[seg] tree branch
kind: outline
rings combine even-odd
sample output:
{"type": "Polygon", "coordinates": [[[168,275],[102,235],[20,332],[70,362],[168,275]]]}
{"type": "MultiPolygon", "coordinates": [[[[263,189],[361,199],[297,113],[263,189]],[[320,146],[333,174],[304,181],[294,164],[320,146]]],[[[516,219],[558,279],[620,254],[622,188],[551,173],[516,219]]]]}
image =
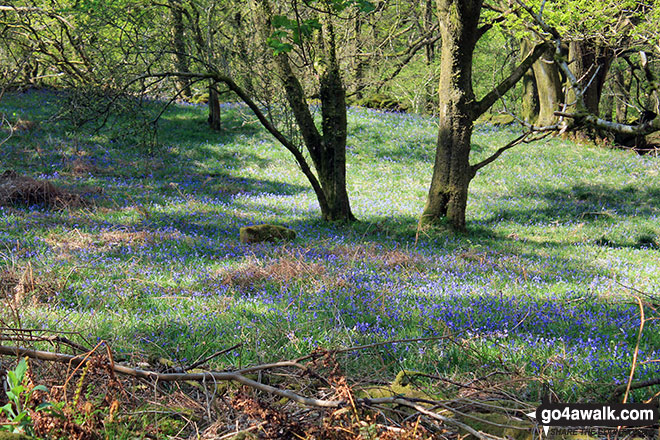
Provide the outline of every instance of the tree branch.
{"type": "MultiPolygon", "coordinates": [[[[555,115],[571,118],[575,120],[576,126],[587,125],[609,131],[615,133],[640,136],[646,135],[660,130],[660,118],[656,118],[650,121],[646,121],[636,125],[623,124],[605,120],[587,111],[584,99],[585,88],[580,86],[579,81],[570,69],[566,60],[561,53],[561,36],[557,30],[547,25],[543,20],[540,14],[535,14],[531,7],[524,4],[521,0],[517,0],[517,3],[521,5],[530,15],[538,26],[553,37],[555,49],[555,61],[568,80],[570,87],[574,90],[576,97],[575,109],[577,109],[575,113],[554,112],[555,115]]],[[[640,54],[642,61],[642,68],[647,76],[647,80],[650,82],[652,90],[656,91],[654,77],[648,68],[644,55],[640,54]]]]}
{"type": "Polygon", "coordinates": [[[472,173],[474,174],[480,169],[495,161],[501,154],[519,144],[525,141],[527,137],[532,133],[530,132],[526,132],[510,142],[506,145],[498,149],[497,151],[487,158],[476,164],[471,166],[472,173]]]}
{"type": "Polygon", "coordinates": [[[546,42],[536,45],[529,55],[516,67],[512,73],[490,92],[474,105],[475,111],[474,117],[475,118],[484,113],[502,96],[515,85],[532,66],[550,47],[546,42]]]}
{"type": "MultiPolygon", "coordinates": [[[[164,382],[190,381],[207,382],[234,381],[258,390],[264,392],[288,399],[306,406],[325,408],[340,408],[350,403],[345,400],[328,400],[305,397],[289,390],[278,388],[252,380],[244,376],[242,372],[263,370],[269,368],[284,366],[298,365],[294,363],[288,362],[259,366],[233,372],[174,373],[162,373],[129,367],[111,362],[110,366],[114,372],[138,378],[147,379],[164,382]]],[[[418,399],[408,399],[402,396],[378,398],[363,398],[350,401],[360,405],[385,404],[394,404],[408,407],[433,419],[464,430],[480,439],[487,440],[496,438],[473,428],[457,420],[436,413],[421,405],[418,399]]],[[[74,366],[84,365],[90,361],[89,353],[77,356],[18,347],[0,345],[0,354],[15,356],[27,356],[34,359],[55,362],[67,363],[74,366]]],[[[433,404],[438,402],[430,401],[423,401],[433,404]]]]}
{"type": "Polygon", "coordinates": [[[136,78],[137,81],[148,78],[157,78],[180,77],[186,78],[209,79],[214,81],[223,83],[243,101],[251,110],[266,130],[270,132],[288,151],[292,153],[302,171],[312,186],[318,198],[323,211],[323,205],[327,203],[325,195],[317,178],[311,169],[302,152],[292,143],[271,123],[258,106],[243,89],[234,82],[230,77],[214,72],[205,73],[183,72],[163,72],[159,73],[149,73],[136,78]]]}
{"type": "MultiPolygon", "coordinates": [[[[288,390],[284,390],[252,380],[239,373],[231,372],[178,373],[162,373],[129,367],[115,363],[111,366],[114,372],[138,378],[149,379],[165,382],[180,381],[197,381],[201,382],[234,381],[265,392],[289,399],[306,406],[330,408],[336,408],[341,406],[345,403],[340,400],[323,400],[305,397],[288,390]]],[[[0,354],[22,356],[26,356],[37,359],[56,362],[69,363],[76,366],[87,363],[89,359],[84,357],[30,349],[21,347],[0,346],[0,354]]]]}

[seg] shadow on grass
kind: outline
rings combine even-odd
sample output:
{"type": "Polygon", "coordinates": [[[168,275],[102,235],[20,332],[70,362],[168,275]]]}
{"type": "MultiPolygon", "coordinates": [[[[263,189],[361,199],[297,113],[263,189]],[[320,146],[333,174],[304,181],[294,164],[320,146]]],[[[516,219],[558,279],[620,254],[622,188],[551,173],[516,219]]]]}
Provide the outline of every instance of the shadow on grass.
{"type": "Polygon", "coordinates": [[[588,184],[580,183],[569,188],[532,192],[526,191],[517,195],[521,198],[528,198],[545,201],[547,206],[536,209],[501,209],[483,222],[487,225],[494,224],[504,220],[509,220],[523,224],[528,224],[550,222],[567,222],[581,220],[587,221],[599,218],[605,219],[620,216],[651,217],[660,213],[660,189],[652,187],[639,189],[633,186],[620,186],[601,184],[588,184]]]}

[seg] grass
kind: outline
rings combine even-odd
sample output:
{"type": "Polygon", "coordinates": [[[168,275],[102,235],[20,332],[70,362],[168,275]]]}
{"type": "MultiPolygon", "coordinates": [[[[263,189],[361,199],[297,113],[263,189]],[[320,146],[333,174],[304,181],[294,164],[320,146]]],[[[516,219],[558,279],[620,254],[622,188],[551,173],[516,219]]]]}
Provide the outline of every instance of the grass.
{"type": "MultiPolygon", "coordinates": [[[[17,133],[0,150],[1,166],[80,191],[97,203],[95,207],[51,212],[39,206],[0,208],[0,266],[19,275],[28,267],[48,287],[20,306],[22,326],[79,332],[87,341],[108,340],[121,359],[163,356],[183,365],[240,342],[242,347],[213,361],[215,369],[292,358],[321,347],[334,348],[398,339],[454,334],[453,340],[389,344],[371,352],[345,357],[346,368],[355,375],[393,378],[402,369],[458,377],[504,368],[549,382],[560,395],[573,401],[600,396],[628,379],[640,318],[633,288],[656,295],[660,279],[660,190],[658,158],[554,139],[515,148],[478,174],[471,187],[468,209],[468,234],[455,235],[439,230],[416,230],[431,175],[436,131],[433,118],[353,109],[349,111],[348,182],[353,211],[362,222],[351,225],[321,223],[317,201],[291,157],[236,105],[223,108],[225,131],[215,134],[206,128],[204,107],[176,106],[164,114],[159,133],[159,148],[144,149],[117,124],[100,134],[75,130],[63,120],[48,119],[59,109],[61,97],[47,90],[5,95],[0,112],[42,122],[37,130],[17,133]],[[295,228],[299,237],[290,244],[240,245],[238,227],[267,222],[295,228]]],[[[634,380],[658,377],[660,344],[657,320],[646,321],[634,380]]],[[[473,162],[485,157],[516,135],[513,130],[476,126],[473,162]]],[[[531,382],[519,393],[534,401],[536,385],[531,382]]],[[[641,390],[634,398],[647,397],[650,390],[641,390]]],[[[5,324],[10,326],[15,318],[7,314],[5,324]]]]}

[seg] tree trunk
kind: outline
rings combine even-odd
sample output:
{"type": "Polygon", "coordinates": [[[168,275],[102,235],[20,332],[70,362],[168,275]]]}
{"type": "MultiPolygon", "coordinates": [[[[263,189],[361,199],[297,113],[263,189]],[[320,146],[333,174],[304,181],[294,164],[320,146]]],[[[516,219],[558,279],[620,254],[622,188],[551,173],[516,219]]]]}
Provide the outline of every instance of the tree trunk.
{"type": "MultiPolygon", "coordinates": [[[[336,44],[331,14],[319,13],[321,28],[315,35],[315,47],[317,51],[314,65],[318,75],[321,106],[321,123],[322,133],[318,130],[306,99],[304,90],[292,67],[287,53],[281,53],[273,59],[279,77],[283,84],[287,102],[294,116],[305,146],[309,153],[316,171],[320,185],[316,185],[312,182],[321,210],[323,219],[327,221],[355,221],[351,210],[346,185],[346,150],[347,132],[346,91],[341,78],[341,71],[336,55],[336,44]]],[[[272,14],[268,0],[257,1],[261,15],[261,24],[264,41],[271,35],[270,20],[272,14]]]]}
{"type": "Polygon", "coordinates": [[[324,16],[320,18],[323,25],[319,37],[319,47],[323,48],[324,58],[323,62],[318,63],[316,68],[319,75],[322,135],[320,153],[320,160],[317,165],[317,170],[321,184],[326,197],[328,210],[322,214],[325,220],[332,221],[354,221],[355,219],[351,211],[346,185],[346,152],[347,130],[346,92],[341,76],[341,71],[336,55],[336,44],[332,22],[330,16],[324,16]]]}
{"type": "Polygon", "coordinates": [[[354,25],[353,29],[354,33],[353,38],[353,55],[350,62],[352,70],[353,78],[352,83],[354,99],[361,99],[363,95],[362,91],[365,86],[364,72],[365,64],[364,59],[361,55],[362,49],[362,39],[361,35],[362,29],[362,23],[363,17],[358,14],[354,19],[354,25]]]}
{"type": "Polygon", "coordinates": [[[628,107],[626,104],[630,96],[630,92],[631,88],[633,75],[631,74],[626,77],[625,73],[623,69],[617,69],[615,72],[615,83],[614,87],[616,99],[615,110],[616,108],[616,122],[624,124],[627,123],[627,117],[628,107]]]}
{"type": "Polygon", "coordinates": [[[482,1],[478,0],[439,0],[437,5],[441,34],[441,58],[439,90],[439,130],[433,174],[425,208],[421,219],[422,223],[441,223],[445,217],[453,227],[462,231],[466,226],[465,215],[468,196],[468,186],[475,174],[470,165],[471,138],[475,116],[473,105],[475,99],[472,84],[472,64],[474,48],[478,39],[477,30],[482,1]]]}
{"type": "MultiPolygon", "coordinates": [[[[523,88],[522,103],[521,116],[523,120],[531,124],[536,124],[538,117],[540,108],[539,103],[539,93],[537,87],[533,69],[529,69],[522,78],[522,90],[523,88]]],[[[521,57],[525,57],[532,47],[532,45],[527,39],[522,39],[521,44],[521,57]]]]}
{"type": "Polygon", "coordinates": [[[209,87],[209,98],[208,102],[209,112],[208,120],[209,126],[212,130],[219,131],[222,129],[221,122],[221,109],[219,101],[219,95],[217,89],[217,84],[211,84],[209,87]]]}
{"type": "MultiPolygon", "coordinates": [[[[174,0],[169,0],[169,4],[171,13],[172,27],[172,42],[174,50],[175,64],[175,68],[178,72],[189,73],[189,64],[185,42],[185,27],[183,21],[183,13],[180,4],[174,0]]],[[[187,78],[178,77],[176,82],[183,98],[189,101],[192,97],[189,79],[187,78]]]]}
{"type": "MultiPolygon", "coordinates": [[[[584,95],[584,102],[586,111],[595,115],[599,115],[599,105],[603,89],[612,59],[612,55],[610,50],[598,46],[594,43],[587,40],[572,41],[569,46],[569,64],[574,75],[586,89],[584,95]]],[[[569,104],[575,101],[575,94],[570,86],[567,95],[567,101],[569,104]]]]}
{"type": "Polygon", "coordinates": [[[500,148],[493,155],[474,165],[470,165],[471,138],[474,120],[485,112],[517,83],[547,49],[548,45],[544,43],[536,46],[512,72],[480,100],[475,99],[472,83],[472,68],[475,45],[479,39],[490,28],[489,24],[478,28],[480,12],[483,4],[482,0],[437,0],[441,38],[440,77],[439,88],[439,129],[433,174],[425,208],[420,221],[427,224],[440,223],[446,218],[455,229],[461,230],[465,229],[466,223],[465,213],[467,204],[469,184],[479,169],[497,159],[506,149],[511,148],[514,144],[500,148]]]}
{"type": "Polygon", "coordinates": [[[602,99],[601,113],[601,117],[608,121],[612,121],[612,118],[614,110],[614,96],[611,94],[605,94],[602,99]]]}
{"type": "Polygon", "coordinates": [[[562,85],[558,67],[554,61],[554,49],[550,49],[533,65],[533,69],[539,98],[539,112],[536,124],[538,126],[547,126],[555,124],[558,118],[553,112],[560,110],[560,105],[563,101],[564,95],[562,91],[562,85]]]}
{"type": "MultiPolygon", "coordinates": [[[[425,34],[428,34],[431,29],[433,25],[432,21],[433,17],[433,4],[432,0],[421,0],[422,20],[422,27],[425,34]]],[[[435,43],[430,43],[425,46],[425,56],[427,65],[431,65],[434,59],[435,55],[435,43]]]]}

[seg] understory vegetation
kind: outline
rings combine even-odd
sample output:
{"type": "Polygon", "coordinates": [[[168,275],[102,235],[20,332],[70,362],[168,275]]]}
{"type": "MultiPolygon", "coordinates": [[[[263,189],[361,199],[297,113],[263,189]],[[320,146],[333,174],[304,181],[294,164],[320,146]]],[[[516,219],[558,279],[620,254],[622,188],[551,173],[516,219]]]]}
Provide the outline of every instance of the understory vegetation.
{"type": "MultiPolygon", "coordinates": [[[[434,118],[412,114],[386,113],[355,107],[348,110],[347,186],[357,224],[321,222],[317,199],[291,157],[240,104],[222,104],[223,132],[207,130],[206,107],[189,104],[173,105],[161,118],[157,140],[145,147],[120,118],[101,131],[76,131],[59,113],[65,92],[33,90],[7,93],[0,104],[0,112],[38,124],[16,132],[0,149],[1,167],[76,192],[87,203],[58,209],[38,204],[0,207],[0,286],[5,304],[2,327],[67,332],[67,338],[89,347],[106,340],[118,361],[133,365],[165,357],[182,369],[216,352],[237,346],[207,363],[211,369],[224,370],[302,357],[318,350],[387,343],[341,354],[339,361],[351,383],[390,383],[401,370],[423,373],[422,389],[447,399],[460,392],[446,382],[464,383],[491,373],[521,378],[511,386],[519,400],[537,405],[544,383],[565,402],[592,401],[609,397],[616,386],[628,382],[636,353],[633,383],[657,377],[660,372],[660,329],[655,312],[660,274],[660,162],[657,157],[554,138],[518,146],[478,173],[470,189],[467,234],[418,224],[431,177],[437,132],[434,118]],[[238,228],[265,222],[294,228],[298,238],[286,243],[240,244],[238,228]],[[645,319],[640,338],[641,304],[645,319]]],[[[476,125],[471,162],[484,159],[520,133],[513,128],[476,125]]],[[[633,390],[629,400],[642,401],[653,396],[658,387],[633,390]]]]}

